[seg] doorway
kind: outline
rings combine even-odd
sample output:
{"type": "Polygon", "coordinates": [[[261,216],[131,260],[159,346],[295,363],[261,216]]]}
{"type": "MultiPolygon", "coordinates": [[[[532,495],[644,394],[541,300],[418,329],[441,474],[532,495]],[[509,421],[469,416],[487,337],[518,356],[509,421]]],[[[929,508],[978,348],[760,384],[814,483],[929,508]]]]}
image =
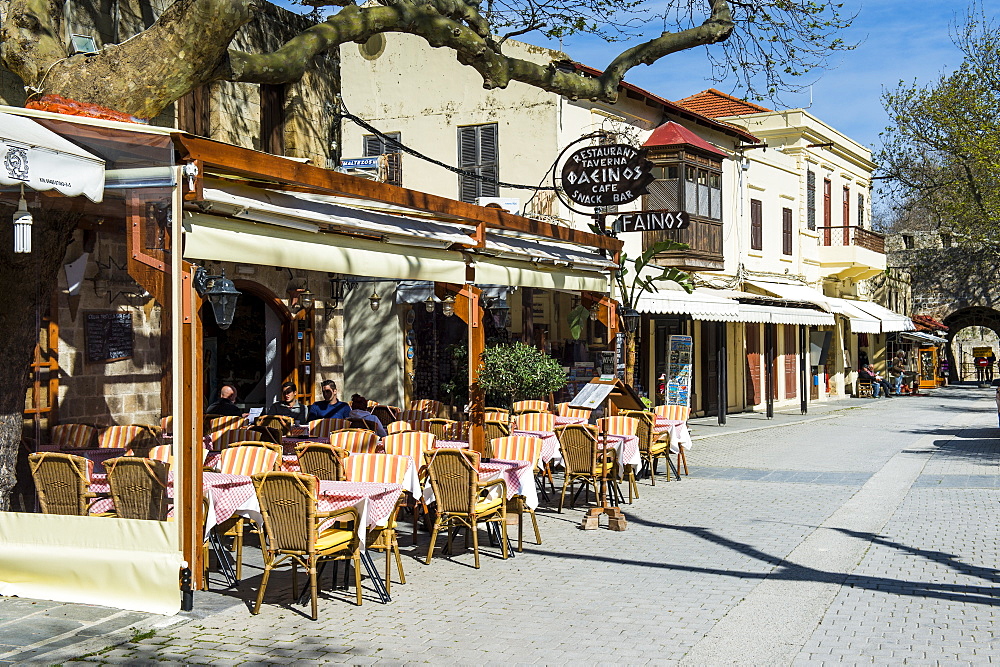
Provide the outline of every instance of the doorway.
{"type": "Polygon", "coordinates": [[[703,411],[703,416],[709,416],[718,414],[719,384],[719,327],[714,323],[700,322],[701,336],[701,370],[700,374],[701,400],[701,407],[703,411]]]}
{"type": "Polygon", "coordinates": [[[239,402],[248,408],[265,406],[273,401],[284,378],[282,353],[286,347],[281,317],[265,299],[242,286],[232,325],[226,330],[219,329],[208,304],[202,307],[201,314],[203,325],[204,395],[207,405],[215,400],[223,383],[237,386],[239,402]]]}

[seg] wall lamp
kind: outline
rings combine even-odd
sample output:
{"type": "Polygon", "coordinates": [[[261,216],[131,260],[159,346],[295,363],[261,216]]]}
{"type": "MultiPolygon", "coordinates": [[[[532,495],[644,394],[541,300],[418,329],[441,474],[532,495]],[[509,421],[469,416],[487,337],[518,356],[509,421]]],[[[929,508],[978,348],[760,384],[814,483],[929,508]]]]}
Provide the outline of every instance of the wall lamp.
{"type": "Polygon", "coordinates": [[[638,327],[640,319],[640,314],[635,308],[627,308],[622,313],[622,319],[625,331],[631,334],[635,333],[638,327]]]}
{"type": "Polygon", "coordinates": [[[452,294],[448,294],[442,301],[442,312],[446,317],[450,317],[454,315],[455,302],[455,298],[452,294]]]}
{"type": "Polygon", "coordinates": [[[315,303],[315,296],[307,287],[289,289],[288,293],[290,302],[289,309],[293,315],[305,310],[311,309],[315,303]]]}
{"type": "Polygon", "coordinates": [[[223,270],[220,276],[211,275],[202,267],[198,267],[195,273],[193,283],[198,294],[210,304],[217,324],[221,330],[227,330],[233,322],[238,298],[241,294],[235,287],[232,281],[226,278],[223,270]]]}

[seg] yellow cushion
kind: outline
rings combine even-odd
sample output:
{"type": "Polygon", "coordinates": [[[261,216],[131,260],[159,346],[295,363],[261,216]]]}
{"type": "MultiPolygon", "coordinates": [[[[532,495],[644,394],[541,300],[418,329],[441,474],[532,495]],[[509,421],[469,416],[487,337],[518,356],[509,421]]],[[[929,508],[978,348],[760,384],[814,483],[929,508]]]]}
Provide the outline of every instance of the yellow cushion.
{"type": "Polygon", "coordinates": [[[316,544],[318,552],[333,550],[347,545],[353,539],[353,531],[341,529],[334,528],[322,531],[319,535],[316,544]]]}
{"type": "Polygon", "coordinates": [[[612,467],[612,462],[607,462],[602,464],[599,463],[594,469],[593,474],[596,476],[601,476],[601,475],[611,471],[612,467]]]}
{"type": "Polygon", "coordinates": [[[475,511],[478,516],[498,509],[501,505],[503,499],[498,497],[491,500],[481,501],[476,504],[475,511]]]}
{"type": "Polygon", "coordinates": [[[662,452],[667,449],[669,445],[669,441],[656,441],[651,444],[649,451],[652,454],[657,454],[662,452]]]}

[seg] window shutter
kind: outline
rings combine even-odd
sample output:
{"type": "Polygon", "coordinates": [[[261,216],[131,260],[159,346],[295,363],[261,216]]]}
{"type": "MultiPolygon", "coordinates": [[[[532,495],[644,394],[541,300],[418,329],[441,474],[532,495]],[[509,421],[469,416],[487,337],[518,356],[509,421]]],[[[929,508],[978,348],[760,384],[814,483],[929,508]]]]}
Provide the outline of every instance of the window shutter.
{"type": "Polygon", "coordinates": [[[751,249],[756,250],[762,250],[762,205],[761,200],[751,199],[751,232],[750,237],[751,249]]]}
{"type": "Polygon", "coordinates": [[[791,209],[783,208],[782,211],[782,254],[787,255],[792,255],[792,224],[791,209]]]}
{"type": "Polygon", "coordinates": [[[459,175],[459,196],[461,200],[470,203],[475,203],[477,197],[491,197],[499,195],[499,188],[496,181],[499,177],[498,158],[498,129],[496,123],[487,125],[458,127],[459,166],[463,169],[482,176],[485,180],[464,175],[459,175]]]}
{"type": "Polygon", "coordinates": [[[751,405],[757,405],[761,403],[761,382],[762,378],[761,368],[760,323],[746,323],[745,328],[747,373],[746,378],[746,393],[748,401],[751,405]]]}
{"type": "Polygon", "coordinates": [[[286,93],[284,84],[260,84],[260,146],[263,151],[277,155],[284,155],[285,104],[286,93]]]}
{"type": "Polygon", "coordinates": [[[807,171],[806,197],[807,205],[807,226],[809,230],[816,230],[816,186],[815,173],[812,171],[807,171]]]}
{"type": "Polygon", "coordinates": [[[832,206],[832,187],[830,179],[824,179],[823,186],[823,228],[823,245],[830,246],[832,242],[831,234],[832,206]]]}
{"type": "Polygon", "coordinates": [[[797,380],[796,331],[796,325],[783,325],[784,337],[784,369],[785,399],[795,398],[797,394],[796,389],[797,380]]]}
{"type": "Polygon", "coordinates": [[[495,124],[478,126],[479,134],[479,156],[478,163],[483,166],[488,165],[496,165],[498,161],[498,144],[497,127],[495,124]]]}
{"type": "Polygon", "coordinates": [[[459,166],[464,168],[476,166],[478,162],[477,157],[477,127],[461,127],[458,129],[459,135],[459,166]]]}
{"type": "Polygon", "coordinates": [[[859,192],[857,196],[858,213],[857,220],[857,227],[864,227],[865,215],[865,199],[863,194],[859,192]]]}
{"type": "Polygon", "coordinates": [[[377,156],[382,154],[381,144],[382,144],[381,138],[375,135],[366,135],[364,138],[364,157],[370,157],[377,156]]]}

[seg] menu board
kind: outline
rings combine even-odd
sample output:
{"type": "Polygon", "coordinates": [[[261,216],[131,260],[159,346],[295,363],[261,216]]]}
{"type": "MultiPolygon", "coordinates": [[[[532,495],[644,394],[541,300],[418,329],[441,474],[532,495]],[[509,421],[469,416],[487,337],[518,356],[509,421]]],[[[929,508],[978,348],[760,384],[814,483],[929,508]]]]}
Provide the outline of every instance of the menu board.
{"type": "Polygon", "coordinates": [[[665,383],[665,400],[667,405],[677,405],[690,407],[690,387],[692,368],[692,352],[693,344],[692,337],[680,335],[671,335],[668,341],[668,359],[665,383]]]}
{"type": "Polygon", "coordinates": [[[85,314],[85,338],[86,360],[92,363],[109,362],[133,357],[133,340],[132,313],[111,311],[109,312],[90,312],[85,314]]]}

